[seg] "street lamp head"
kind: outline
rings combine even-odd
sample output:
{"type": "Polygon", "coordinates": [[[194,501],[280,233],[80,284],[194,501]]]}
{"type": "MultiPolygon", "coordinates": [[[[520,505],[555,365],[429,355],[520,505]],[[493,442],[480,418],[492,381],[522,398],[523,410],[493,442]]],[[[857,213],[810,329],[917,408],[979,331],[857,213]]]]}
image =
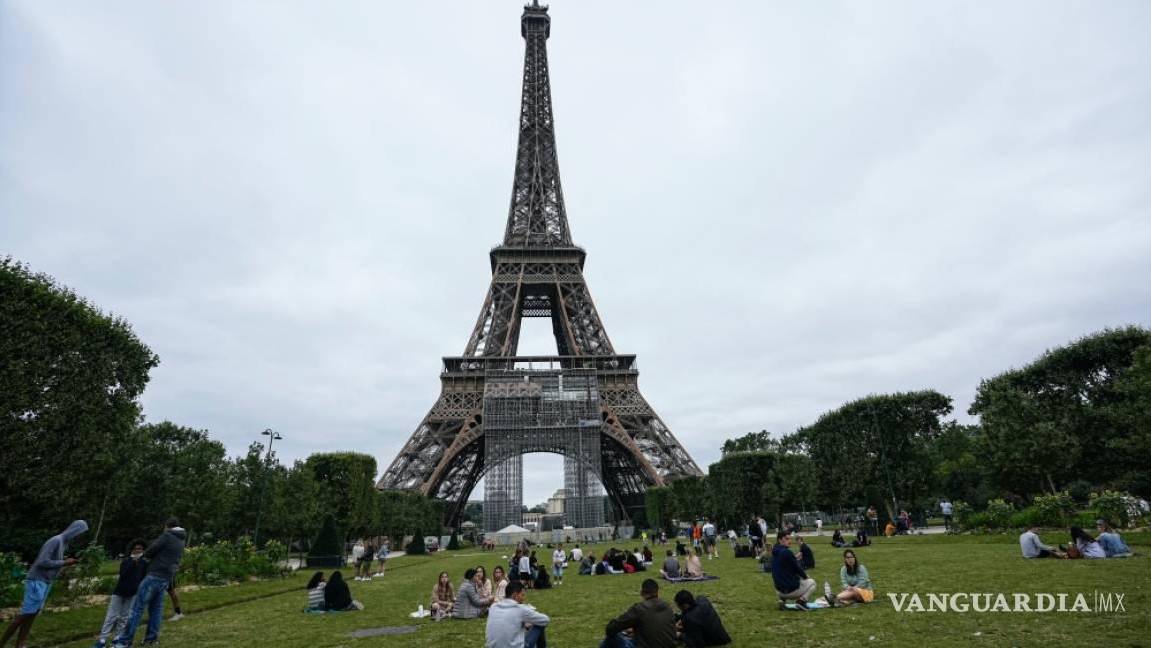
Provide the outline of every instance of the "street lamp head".
{"type": "Polygon", "coordinates": [[[273,440],[278,440],[283,438],[279,433],[272,430],[269,428],[261,432],[261,435],[268,436],[273,440]]]}

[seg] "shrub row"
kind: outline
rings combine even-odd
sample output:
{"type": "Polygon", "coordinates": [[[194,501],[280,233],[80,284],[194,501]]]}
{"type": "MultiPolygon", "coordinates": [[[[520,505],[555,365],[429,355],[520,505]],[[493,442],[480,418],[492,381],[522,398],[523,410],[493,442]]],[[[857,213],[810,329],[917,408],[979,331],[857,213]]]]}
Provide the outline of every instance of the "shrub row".
{"type": "Polygon", "coordinates": [[[977,512],[963,502],[956,503],[956,518],[961,528],[968,530],[1022,529],[1034,526],[1047,527],[1064,527],[1077,526],[1087,529],[1093,529],[1097,519],[1102,518],[1119,528],[1126,528],[1139,523],[1144,515],[1136,499],[1126,493],[1111,491],[1090,494],[1087,509],[1082,509],[1076,505],[1075,500],[1069,492],[1065,491],[1056,494],[1036,496],[1030,506],[1018,510],[1010,503],[1002,499],[991,499],[984,510],[977,512]]]}

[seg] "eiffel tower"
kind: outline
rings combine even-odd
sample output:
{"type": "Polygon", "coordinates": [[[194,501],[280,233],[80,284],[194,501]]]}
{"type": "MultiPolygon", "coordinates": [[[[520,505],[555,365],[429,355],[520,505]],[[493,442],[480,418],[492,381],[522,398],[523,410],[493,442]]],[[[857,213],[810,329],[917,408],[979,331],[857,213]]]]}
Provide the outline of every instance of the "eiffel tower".
{"type": "Polygon", "coordinates": [[[533,0],[521,16],[521,33],[525,41],[522,100],[512,196],[503,243],[490,251],[492,281],[463,356],[443,358],[441,395],[378,482],[379,489],[415,490],[446,501],[445,523],[457,527],[470,494],[480,479],[485,478],[484,528],[490,532],[521,520],[523,454],[551,451],[565,456],[565,522],[581,528],[603,524],[602,484],[617,521],[642,519],[644,490],[683,477],[701,475],[700,469],[639,392],[636,356],[617,354],[600,318],[583,275],[586,252],[572,242],[560,181],[546,48],[551,20],[546,7],[533,0]],[[550,317],[557,346],[556,356],[516,356],[521,324],[524,317],[550,317]]]}

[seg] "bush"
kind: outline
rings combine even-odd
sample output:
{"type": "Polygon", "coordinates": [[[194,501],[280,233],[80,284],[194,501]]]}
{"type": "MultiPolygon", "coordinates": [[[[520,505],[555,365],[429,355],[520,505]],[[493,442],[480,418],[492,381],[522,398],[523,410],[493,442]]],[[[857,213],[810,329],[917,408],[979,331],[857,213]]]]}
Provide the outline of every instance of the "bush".
{"type": "Polygon", "coordinates": [[[1084,480],[1077,480],[1068,485],[1067,491],[1076,503],[1082,505],[1087,505],[1094,487],[1088,482],[1084,480]]]}
{"type": "Polygon", "coordinates": [[[413,537],[413,540],[406,546],[406,553],[410,555],[422,555],[427,553],[427,551],[422,530],[417,529],[413,537]]]}
{"type": "Polygon", "coordinates": [[[1132,507],[1135,501],[1128,493],[1106,490],[1101,493],[1091,493],[1089,507],[1100,517],[1104,519],[1117,528],[1125,528],[1131,523],[1133,519],[1138,517],[1138,506],[1132,507]]]}
{"type": "Polygon", "coordinates": [[[962,527],[969,530],[975,530],[986,529],[990,527],[989,516],[984,512],[973,512],[975,513],[970,513],[963,519],[962,527]]]}
{"type": "Polygon", "coordinates": [[[308,556],[344,556],[344,545],[337,529],[334,517],[328,514],[324,519],[321,529],[309,552],[308,556]]]}
{"type": "Polygon", "coordinates": [[[218,585],[245,580],[254,577],[273,577],[282,575],[280,564],[286,554],[283,544],[275,541],[269,542],[264,553],[257,553],[253,544],[245,535],[234,542],[221,541],[213,544],[206,544],[191,548],[186,550],[181,566],[184,582],[212,585],[218,585]]]}
{"type": "Polygon", "coordinates": [[[454,530],[450,537],[449,543],[446,550],[455,551],[460,549],[460,544],[457,533],[454,530]]]}
{"type": "Polygon", "coordinates": [[[1000,529],[1006,528],[1010,525],[1011,518],[1014,513],[1014,506],[1006,502],[1002,499],[994,499],[989,501],[985,513],[987,517],[987,525],[989,528],[1000,529]]]}
{"type": "Polygon", "coordinates": [[[1045,526],[1046,524],[1042,522],[1043,516],[1043,512],[1036,507],[1029,507],[1013,514],[1010,519],[1010,527],[1013,528],[1025,529],[1034,526],[1045,526]]]}
{"type": "Polygon", "coordinates": [[[1034,523],[1043,526],[1064,526],[1075,513],[1076,507],[1069,490],[1051,495],[1038,495],[1034,498],[1033,507],[1036,512],[1034,523]]]}
{"type": "Polygon", "coordinates": [[[20,604],[23,594],[22,583],[26,573],[22,562],[16,553],[0,553],[0,608],[12,607],[20,604]]]}

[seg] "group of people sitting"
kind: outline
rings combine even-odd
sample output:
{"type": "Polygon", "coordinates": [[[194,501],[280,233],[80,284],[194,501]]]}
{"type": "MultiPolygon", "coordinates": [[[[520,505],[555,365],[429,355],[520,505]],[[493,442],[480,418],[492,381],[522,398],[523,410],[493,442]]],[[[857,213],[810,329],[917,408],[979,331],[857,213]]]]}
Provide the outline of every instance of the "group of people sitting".
{"type": "Polygon", "coordinates": [[[592,575],[627,574],[645,571],[650,567],[653,561],[653,555],[649,547],[644,546],[642,550],[637,547],[630,552],[624,550],[620,550],[613,547],[604,552],[598,561],[594,555],[589,555],[580,562],[579,571],[580,575],[592,575]]]}
{"type": "Polygon", "coordinates": [[[316,571],[306,586],[307,598],[306,612],[332,612],[358,610],[363,609],[363,605],[353,598],[349,588],[340,571],[334,571],[326,581],[323,572],[316,571]]]}
{"type": "Polygon", "coordinates": [[[1096,524],[1099,534],[1096,538],[1077,526],[1070,527],[1070,543],[1056,547],[1043,543],[1038,534],[1038,526],[1033,526],[1025,530],[1020,536],[1019,541],[1023,558],[1099,559],[1131,557],[1133,554],[1118,532],[1105,519],[1097,519],[1096,524]]]}
{"type": "MultiPolygon", "coordinates": [[[[786,609],[789,602],[793,602],[795,609],[806,610],[818,585],[816,581],[808,576],[806,569],[814,568],[814,556],[809,547],[800,540],[801,556],[797,556],[791,549],[793,535],[781,530],[777,535],[777,541],[771,552],[771,569],[774,586],[781,600],[780,609],[786,609]]],[[[843,564],[840,569],[841,592],[833,594],[830,583],[825,582],[823,599],[827,606],[834,607],[856,603],[868,603],[874,600],[874,588],[866,568],[859,561],[854,551],[848,548],[843,554],[843,564]]]]}
{"type": "MultiPolygon", "coordinates": [[[[849,545],[853,547],[857,547],[870,546],[872,542],[865,529],[861,528],[855,533],[855,538],[849,545]]],[[[837,529],[832,536],[831,545],[837,548],[842,548],[848,546],[840,530],[837,529]]]]}
{"type": "Polygon", "coordinates": [[[666,579],[693,578],[701,578],[705,575],[702,569],[701,561],[698,555],[692,550],[687,550],[683,566],[670,549],[666,551],[666,556],[660,570],[660,574],[666,579]]]}

